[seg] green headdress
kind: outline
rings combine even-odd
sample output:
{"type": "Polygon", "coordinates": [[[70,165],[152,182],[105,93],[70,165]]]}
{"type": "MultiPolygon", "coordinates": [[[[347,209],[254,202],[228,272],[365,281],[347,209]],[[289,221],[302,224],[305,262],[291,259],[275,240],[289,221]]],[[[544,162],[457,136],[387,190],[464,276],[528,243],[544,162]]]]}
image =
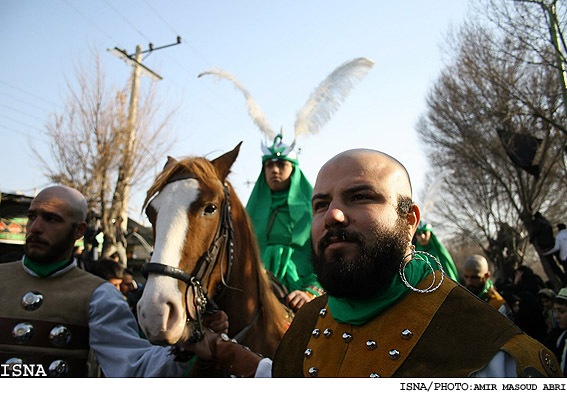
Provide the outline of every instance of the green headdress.
{"type": "Polygon", "coordinates": [[[298,165],[297,152],[294,150],[295,142],[290,145],[289,146],[283,143],[283,136],[280,132],[274,139],[272,146],[270,147],[267,146],[262,142],[261,146],[263,154],[262,159],[262,164],[268,160],[286,160],[298,165]]]}

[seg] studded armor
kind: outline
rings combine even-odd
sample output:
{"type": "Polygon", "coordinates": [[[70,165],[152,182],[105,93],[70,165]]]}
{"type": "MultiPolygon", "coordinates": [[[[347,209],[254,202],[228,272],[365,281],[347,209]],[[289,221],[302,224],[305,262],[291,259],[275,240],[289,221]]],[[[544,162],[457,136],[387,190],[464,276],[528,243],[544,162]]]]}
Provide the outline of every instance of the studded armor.
{"type": "MultiPolygon", "coordinates": [[[[327,296],[318,297],[299,311],[279,346],[274,357],[272,373],[273,377],[466,377],[487,365],[498,351],[505,351],[516,359],[518,376],[560,376],[556,359],[548,349],[522,332],[507,319],[491,307],[452,281],[446,281],[437,291],[427,294],[412,293],[365,324],[358,326],[336,322],[327,306],[327,296]]],[[[424,283],[432,282],[430,278],[425,278],[424,283]]]]}
{"type": "Polygon", "coordinates": [[[75,377],[85,377],[89,375],[87,364],[89,352],[88,309],[92,292],[105,281],[77,268],[73,268],[62,275],[48,278],[40,278],[34,277],[25,272],[20,261],[11,263],[0,264],[0,276],[2,280],[2,288],[0,292],[0,363],[10,365],[15,363],[30,364],[41,364],[48,376],[75,377]]]}

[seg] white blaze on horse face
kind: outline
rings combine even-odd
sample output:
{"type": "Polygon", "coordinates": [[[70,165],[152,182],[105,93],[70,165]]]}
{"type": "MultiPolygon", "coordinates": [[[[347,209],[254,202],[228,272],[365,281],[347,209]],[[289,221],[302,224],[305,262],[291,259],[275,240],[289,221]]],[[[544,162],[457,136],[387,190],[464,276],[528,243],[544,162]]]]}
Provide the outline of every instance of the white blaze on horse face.
{"type": "MultiPolygon", "coordinates": [[[[189,221],[187,215],[191,203],[197,199],[199,192],[199,182],[194,179],[186,179],[174,182],[165,186],[150,204],[156,211],[155,236],[155,246],[151,261],[178,268],[187,233],[189,229],[189,221]]],[[[186,319],[182,301],[183,295],[179,289],[177,279],[164,276],[150,275],[146,283],[143,295],[138,304],[138,315],[140,325],[150,341],[157,344],[171,344],[176,343],[184,332],[186,319]]]]}

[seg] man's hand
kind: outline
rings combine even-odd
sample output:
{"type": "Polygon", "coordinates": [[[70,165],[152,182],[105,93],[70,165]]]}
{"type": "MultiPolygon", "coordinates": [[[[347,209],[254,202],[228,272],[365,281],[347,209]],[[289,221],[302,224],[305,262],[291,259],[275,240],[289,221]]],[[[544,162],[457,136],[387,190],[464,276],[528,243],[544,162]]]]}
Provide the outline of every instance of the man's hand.
{"type": "Polygon", "coordinates": [[[289,294],[286,298],[287,305],[296,313],[305,303],[310,302],[312,298],[309,293],[301,290],[295,290],[289,294]]]}
{"type": "Polygon", "coordinates": [[[183,349],[194,353],[200,358],[207,361],[214,360],[216,355],[216,343],[220,338],[220,334],[205,330],[204,334],[203,339],[198,342],[187,343],[187,342],[180,345],[183,349]]]}
{"type": "Polygon", "coordinates": [[[228,318],[227,314],[223,311],[219,311],[211,315],[205,315],[203,318],[203,325],[207,328],[209,328],[215,332],[228,334],[229,324],[228,318]]]}

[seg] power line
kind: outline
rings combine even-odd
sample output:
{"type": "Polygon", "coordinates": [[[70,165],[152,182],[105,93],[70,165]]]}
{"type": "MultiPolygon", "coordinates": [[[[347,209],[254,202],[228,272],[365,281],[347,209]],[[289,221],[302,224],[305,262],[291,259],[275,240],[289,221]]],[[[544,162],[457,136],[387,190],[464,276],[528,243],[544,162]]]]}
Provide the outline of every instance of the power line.
{"type": "Polygon", "coordinates": [[[39,140],[39,141],[47,144],[48,142],[40,137],[28,133],[24,131],[14,129],[14,128],[6,126],[2,124],[0,124],[0,129],[15,133],[20,134],[34,140],[39,140]]]}
{"type": "Polygon", "coordinates": [[[29,107],[33,107],[37,109],[41,110],[45,112],[51,113],[52,111],[53,110],[48,110],[39,106],[30,103],[22,100],[13,96],[7,94],[3,92],[0,92],[0,95],[6,96],[7,97],[14,101],[17,101],[24,104],[29,107]]]}
{"type": "Polygon", "coordinates": [[[10,83],[5,82],[0,80],[0,83],[18,91],[24,93],[49,104],[53,105],[57,107],[59,105],[46,99],[38,96],[33,93],[27,91],[23,89],[10,84],[10,83]]]}
{"type": "Polygon", "coordinates": [[[120,16],[124,19],[124,21],[128,24],[135,30],[145,39],[149,42],[151,41],[148,37],[135,26],[123,15],[111,4],[106,0],[103,1],[111,8],[120,16]]]}
{"type": "Polygon", "coordinates": [[[176,36],[180,36],[179,35],[175,29],[156,11],[149,3],[147,0],[144,0],[144,1],[150,10],[164,22],[169,28],[176,36]]]}
{"type": "Polygon", "coordinates": [[[113,41],[117,41],[110,35],[96,24],[88,17],[80,11],[67,0],[64,0],[67,4],[90,23],[97,29],[113,41]]]}
{"type": "Polygon", "coordinates": [[[40,131],[40,133],[43,133],[43,131],[39,129],[35,126],[30,125],[20,121],[20,120],[5,115],[0,113],[0,116],[15,122],[20,124],[33,130],[40,131]]]}
{"type": "Polygon", "coordinates": [[[18,112],[22,114],[33,118],[41,121],[45,121],[45,119],[25,112],[19,109],[8,106],[4,104],[0,104],[2,107],[10,109],[10,110],[18,112]]]}

